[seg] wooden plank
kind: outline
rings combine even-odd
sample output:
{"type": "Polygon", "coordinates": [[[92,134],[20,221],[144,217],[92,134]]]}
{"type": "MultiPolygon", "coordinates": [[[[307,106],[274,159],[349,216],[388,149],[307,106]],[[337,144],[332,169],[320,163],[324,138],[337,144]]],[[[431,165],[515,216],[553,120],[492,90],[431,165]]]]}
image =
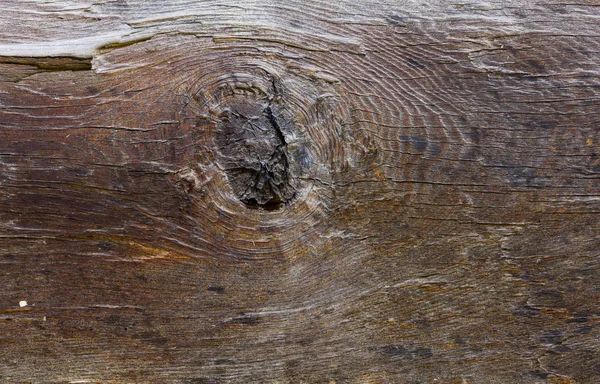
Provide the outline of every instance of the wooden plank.
{"type": "Polygon", "coordinates": [[[212,1],[63,1],[29,2],[6,0],[0,8],[0,331],[0,379],[10,383],[250,383],[595,383],[600,381],[600,254],[599,5],[596,1],[558,2],[433,1],[304,2],[212,1]]]}

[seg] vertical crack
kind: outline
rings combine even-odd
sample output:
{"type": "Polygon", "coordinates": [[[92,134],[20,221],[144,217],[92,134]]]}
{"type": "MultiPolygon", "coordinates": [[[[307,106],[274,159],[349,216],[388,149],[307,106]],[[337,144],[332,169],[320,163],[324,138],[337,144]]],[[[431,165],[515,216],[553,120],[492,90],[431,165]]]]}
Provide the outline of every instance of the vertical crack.
{"type": "Polygon", "coordinates": [[[269,104],[265,110],[265,111],[270,122],[277,135],[281,141],[283,146],[285,147],[286,145],[286,141],[282,131],[279,126],[271,108],[271,104],[269,104]]]}

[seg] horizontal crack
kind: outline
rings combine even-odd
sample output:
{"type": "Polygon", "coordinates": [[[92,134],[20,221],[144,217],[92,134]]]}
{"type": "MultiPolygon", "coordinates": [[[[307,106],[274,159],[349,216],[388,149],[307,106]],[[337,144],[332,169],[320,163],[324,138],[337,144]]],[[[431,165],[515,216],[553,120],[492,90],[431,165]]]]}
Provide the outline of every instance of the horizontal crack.
{"type": "Polygon", "coordinates": [[[8,64],[25,65],[34,66],[42,70],[53,71],[67,71],[92,70],[92,63],[90,59],[71,57],[29,57],[7,56],[0,56],[0,63],[8,64]]]}

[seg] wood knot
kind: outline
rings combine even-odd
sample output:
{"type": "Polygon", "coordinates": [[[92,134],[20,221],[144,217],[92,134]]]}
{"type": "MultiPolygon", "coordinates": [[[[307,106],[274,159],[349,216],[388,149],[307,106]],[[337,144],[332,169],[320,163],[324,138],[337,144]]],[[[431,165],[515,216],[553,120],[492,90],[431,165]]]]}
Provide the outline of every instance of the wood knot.
{"type": "Polygon", "coordinates": [[[221,162],[234,193],[247,207],[276,210],[294,199],[297,189],[297,174],[294,170],[299,168],[297,162],[302,153],[301,146],[289,144],[297,137],[293,120],[281,105],[281,101],[276,101],[271,98],[259,98],[245,94],[230,97],[217,122],[217,144],[221,162]]]}

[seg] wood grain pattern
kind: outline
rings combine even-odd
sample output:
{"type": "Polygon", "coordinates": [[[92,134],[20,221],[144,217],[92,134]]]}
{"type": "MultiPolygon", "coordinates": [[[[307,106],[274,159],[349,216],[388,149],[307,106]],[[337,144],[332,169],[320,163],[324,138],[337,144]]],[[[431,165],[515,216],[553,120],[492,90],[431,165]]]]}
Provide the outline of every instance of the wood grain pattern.
{"type": "Polygon", "coordinates": [[[9,383],[600,383],[600,129],[600,2],[579,0],[575,3],[510,1],[266,1],[5,1],[0,5],[0,312],[0,380],[9,383]]]}

